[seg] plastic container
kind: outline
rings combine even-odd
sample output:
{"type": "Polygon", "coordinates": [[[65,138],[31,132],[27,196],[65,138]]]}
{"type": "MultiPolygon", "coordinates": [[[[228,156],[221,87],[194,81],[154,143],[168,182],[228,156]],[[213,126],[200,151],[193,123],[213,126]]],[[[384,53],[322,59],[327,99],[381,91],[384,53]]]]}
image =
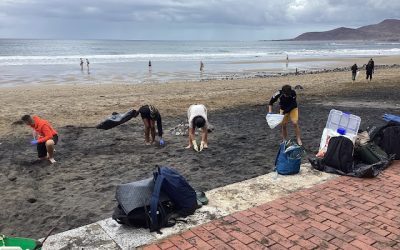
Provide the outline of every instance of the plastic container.
{"type": "Polygon", "coordinates": [[[362,119],[358,116],[343,112],[338,110],[332,109],[329,114],[328,119],[326,124],[326,128],[335,131],[345,131],[345,134],[348,134],[357,135],[360,126],[361,120],[362,119]]]}
{"type": "MultiPolygon", "coordinates": [[[[8,237],[1,235],[0,236],[0,249],[3,247],[15,247],[19,248],[23,250],[30,250],[34,249],[37,245],[41,245],[39,244],[41,243],[33,239],[16,237],[8,237]]],[[[41,248],[42,247],[38,247],[37,250],[40,250],[41,248]]]]}

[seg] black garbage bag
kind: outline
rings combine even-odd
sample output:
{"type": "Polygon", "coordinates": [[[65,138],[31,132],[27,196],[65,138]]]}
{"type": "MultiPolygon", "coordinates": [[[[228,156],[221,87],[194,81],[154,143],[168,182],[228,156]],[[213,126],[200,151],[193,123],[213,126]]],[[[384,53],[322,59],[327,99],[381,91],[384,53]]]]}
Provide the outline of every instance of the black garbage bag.
{"type": "Polygon", "coordinates": [[[113,114],[104,121],[97,125],[96,128],[99,129],[107,130],[113,128],[126,122],[133,118],[137,111],[135,110],[131,110],[127,112],[122,114],[114,112],[113,114]]]}
{"type": "Polygon", "coordinates": [[[391,161],[381,161],[374,164],[367,164],[360,162],[354,162],[353,165],[352,171],[347,172],[343,172],[343,171],[337,168],[329,166],[323,163],[322,159],[314,157],[309,157],[309,161],[314,169],[328,173],[348,176],[362,178],[371,178],[375,177],[381,173],[385,169],[390,165],[391,161]]]}
{"type": "Polygon", "coordinates": [[[394,155],[394,159],[400,160],[400,123],[392,121],[381,127],[373,127],[368,130],[369,135],[371,141],[372,141],[381,148],[389,155],[394,155]]]}

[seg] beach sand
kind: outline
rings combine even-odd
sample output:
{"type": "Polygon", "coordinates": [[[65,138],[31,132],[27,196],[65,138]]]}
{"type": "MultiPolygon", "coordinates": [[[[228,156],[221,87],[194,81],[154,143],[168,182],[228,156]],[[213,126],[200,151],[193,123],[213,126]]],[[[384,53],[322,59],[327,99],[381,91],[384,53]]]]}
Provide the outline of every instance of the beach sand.
{"type": "MultiPolygon", "coordinates": [[[[66,217],[58,223],[56,233],[110,217],[116,204],[114,196],[116,185],[150,177],[156,164],[172,166],[182,173],[197,190],[207,190],[254,177],[272,171],[277,150],[281,139],[279,129],[270,130],[265,122],[266,105],[272,94],[285,84],[300,85],[305,89],[297,91],[300,114],[300,123],[304,145],[311,155],[318,149],[321,134],[330,109],[334,108],[359,115],[362,120],[361,128],[365,129],[369,125],[383,124],[381,117],[384,113],[400,114],[400,68],[376,69],[373,81],[367,83],[362,72],[356,83],[351,84],[351,72],[335,72],[278,77],[179,83],[136,85],[113,84],[103,85],[53,85],[6,87],[0,90],[0,170],[0,181],[3,190],[0,205],[0,231],[5,234],[39,238],[45,236],[46,232],[53,227],[60,216],[66,217]],[[166,147],[144,146],[142,121],[138,118],[106,132],[97,130],[93,127],[115,111],[123,112],[149,102],[158,107],[163,117],[166,147]],[[187,137],[173,135],[168,131],[184,120],[187,108],[194,103],[204,103],[208,108],[210,121],[216,130],[209,134],[209,149],[200,153],[183,149],[187,144],[187,137]],[[58,162],[54,165],[36,161],[36,150],[28,144],[32,137],[30,129],[22,125],[11,125],[26,113],[34,113],[50,121],[59,132],[60,139],[55,158],[58,162]]],[[[293,130],[289,126],[289,133],[293,136],[293,130]]],[[[275,111],[279,110],[276,103],[275,111]]]]}

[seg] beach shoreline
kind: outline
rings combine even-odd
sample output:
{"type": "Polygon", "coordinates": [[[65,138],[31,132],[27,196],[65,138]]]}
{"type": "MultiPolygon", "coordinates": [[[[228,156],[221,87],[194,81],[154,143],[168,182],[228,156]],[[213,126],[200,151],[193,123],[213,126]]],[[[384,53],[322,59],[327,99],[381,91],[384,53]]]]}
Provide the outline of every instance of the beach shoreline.
{"type": "MultiPolygon", "coordinates": [[[[5,195],[0,206],[2,210],[0,230],[5,234],[39,238],[44,236],[61,214],[68,214],[65,220],[60,223],[56,232],[64,231],[109,217],[116,203],[114,197],[116,185],[149,177],[156,164],[169,165],[179,170],[197,190],[208,190],[264,174],[272,171],[278,145],[281,140],[279,129],[270,130],[265,122],[266,106],[272,94],[285,84],[301,85],[303,90],[297,90],[303,143],[310,154],[314,154],[318,147],[322,130],[325,125],[329,110],[333,108],[359,115],[362,120],[360,128],[364,129],[369,125],[378,125],[383,123],[381,116],[385,113],[399,114],[400,110],[400,91],[392,91],[400,86],[400,74],[398,68],[376,68],[372,82],[367,82],[362,74],[353,85],[350,72],[344,71],[260,78],[180,83],[134,85],[130,84],[62,85],[21,86],[1,88],[0,103],[2,110],[0,117],[0,181],[5,184],[5,195]],[[97,130],[93,127],[116,111],[123,112],[147,103],[153,104],[160,110],[163,120],[167,146],[163,148],[143,146],[143,123],[138,118],[109,131],[97,130]],[[169,131],[185,119],[186,110],[192,103],[203,103],[207,106],[211,123],[216,129],[209,136],[209,150],[199,153],[183,149],[187,144],[187,137],[175,135],[169,131]],[[36,114],[50,121],[59,132],[60,140],[55,157],[58,162],[53,166],[37,162],[35,148],[30,147],[31,130],[23,125],[12,125],[25,113],[36,114]]],[[[293,130],[289,125],[289,133],[293,137],[293,130]]]]}
{"type": "Polygon", "coordinates": [[[106,64],[93,62],[90,71],[85,68],[81,70],[71,65],[27,65],[1,66],[5,74],[0,77],[0,89],[9,87],[33,85],[76,85],[85,84],[89,85],[106,84],[131,84],[135,85],[146,84],[164,84],[186,82],[197,82],[219,80],[225,80],[273,77],[298,73],[304,74],[320,72],[341,71],[345,71],[356,62],[360,67],[366,64],[371,57],[376,59],[376,67],[390,67],[400,65],[400,56],[396,55],[356,56],[319,56],[301,57],[297,56],[291,57],[286,61],[283,54],[282,56],[269,59],[255,57],[249,60],[232,60],[216,62],[205,62],[206,66],[204,71],[200,71],[196,70],[197,62],[192,61],[183,63],[183,65],[178,64],[171,68],[165,67],[169,62],[152,62],[155,65],[151,71],[139,62],[132,64],[127,62],[123,63],[114,63],[106,64]],[[157,64],[165,65],[157,68],[157,64]]]}

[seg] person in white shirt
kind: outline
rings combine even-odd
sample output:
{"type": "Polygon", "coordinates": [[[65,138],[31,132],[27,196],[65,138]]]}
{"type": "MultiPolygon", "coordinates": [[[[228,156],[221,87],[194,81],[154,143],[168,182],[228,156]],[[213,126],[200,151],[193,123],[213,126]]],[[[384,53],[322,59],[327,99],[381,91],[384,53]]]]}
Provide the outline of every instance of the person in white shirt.
{"type": "Polygon", "coordinates": [[[188,132],[189,136],[189,145],[185,148],[189,149],[193,147],[194,150],[198,152],[203,150],[204,149],[208,148],[208,127],[207,110],[205,106],[201,104],[196,104],[198,105],[191,105],[188,110],[187,113],[188,120],[189,126],[188,132]],[[200,128],[202,129],[201,140],[200,146],[198,146],[196,141],[195,134],[195,130],[196,128],[200,128]]]}

